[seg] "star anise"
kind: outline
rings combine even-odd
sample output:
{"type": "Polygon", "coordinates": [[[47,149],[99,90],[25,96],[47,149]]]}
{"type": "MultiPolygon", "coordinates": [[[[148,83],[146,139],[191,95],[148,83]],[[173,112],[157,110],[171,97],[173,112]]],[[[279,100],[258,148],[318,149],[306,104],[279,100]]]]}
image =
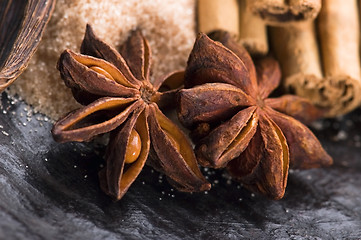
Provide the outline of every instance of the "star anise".
{"type": "Polygon", "coordinates": [[[156,80],[152,85],[149,79],[150,75],[151,52],[147,41],[139,31],[134,31],[122,47],[120,53],[96,37],[90,26],[88,24],[81,48],[81,54],[74,53],[70,50],[65,50],[61,55],[57,66],[65,83],[72,91],[73,95],[77,101],[85,106],[70,113],[55,124],[52,131],[54,139],[59,142],[76,141],[87,141],[100,134],[110,132],[110,138],[106,153],[106,167],[99,172],[101,188],[109,195],[118,200],[123,196],[139,174],[146,162],[167,176],[169,182],[179,190],[190,192],[208,190],[210,185],[199,170],[193,150],[189,141],[183,132],[159,110],[170,104],[174,104],[175,93],[183,83],[184,72],[176,72],[165,78],[156,80]],[[150,151],[153,158],[147,160],[150,151]]]}
{"type": "Polygon", "coordinates": [[[185,76],[185,87],[190,89],[184,89],[179,92],[179,108],[178,115],[181,122],[186,126],[193,128],[193,134],[200,139],[196,144],[195,150],[197,158],[202,165],[217,168],[226,167],[232,176],[243,183],[249,189],[261,193],[273,199],[279,199],[283,197],[287,181],[289,166],[296,168],[311,168],[330,165],[332,160],[322,147],[320,143],[310,130],[293,116],[303,121],[311,121],[319,117],[322,111],[313,106],[308,100],[292,95],[285,95],[279,98],[267,98],[280,84],[280,71],[278,63],[270,57],[266,57],[256,62],[256,67],[251,58],[243,47],[237,44],[224,32],[217,32],[213,35],[221,42],[215,42],[203,34],[199,34],[189,58],[185,76]]]}

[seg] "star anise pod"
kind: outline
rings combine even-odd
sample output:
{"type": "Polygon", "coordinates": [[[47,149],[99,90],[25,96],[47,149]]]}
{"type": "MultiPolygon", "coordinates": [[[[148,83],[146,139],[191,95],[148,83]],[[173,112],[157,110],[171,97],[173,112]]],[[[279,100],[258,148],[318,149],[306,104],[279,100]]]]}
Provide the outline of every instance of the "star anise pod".
{"type": "Polygon", "coordinates": [[[322,111],[313,106],[308,100],[292,95],[285,95],[279,98],[268,98],[271,92],[276,89],[280,82],[280,71],[278,63],[270,57],[266,57],[256,62],[256,67],[251,58],[243,47],[237,44],[224,32],[213,33],[220,42],[215,42],[203,34],[199,34],[189,58],[185,74],[185,88],[179,92],[179,107],[178,115],[181,122],[186,126],[193,129],[193,134],[200,139],[196,144],[195,150],[197,158],[202,165],[216,168],[227,167],[231,176],[240,181],[249,189],[263,194],[274,199],[279,199],[283,197],[287,181],[289,166],[296,168],[311,168],[330,165],[332,160],[322,147],[320,143],[310,130],[293,116],[303,121],[311,121],[319,117],[322,111]]]}
{"type": "Polygon", "coordinates": [[[151,85],[150,78],[151,52],[147,41],[139,31],[134,31],[122,47],[120,53],[96,37],[90,26],[88,24],[81,48],[81,54],[74,53],[70,50],[65,50],[61,55],[57,66],[66,85],[71,89],[76,100],[85,106],[70,113],[55,124],[52,131],[54,139],[59,142],[76,141],[87,141],[100,134],[110,132],[110,138],[106,153],[106,167],[99,172],[101,188],[109,195],[118,200],[124,195],[141,171],[146,161],[157,170],[165,174],[172,185],[181,191],[191,192],[207,190],[211,187],[199,170],[191,144],[184,133],[169,119],[159,109],[174,103],[175,92],[183,83],[184,72],[176,72],[165,78],[157,80],[151,85]],[[150,151],[153,157],[147,160],[150,151]]]}

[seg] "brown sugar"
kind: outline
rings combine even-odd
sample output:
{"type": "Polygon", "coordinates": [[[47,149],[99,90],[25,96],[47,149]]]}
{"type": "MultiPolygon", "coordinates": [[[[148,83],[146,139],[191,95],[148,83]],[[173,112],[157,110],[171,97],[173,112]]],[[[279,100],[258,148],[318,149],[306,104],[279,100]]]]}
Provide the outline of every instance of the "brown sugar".
{"type": "Polygon", "coordinates": [[[28,103],[33,106],[34,110],[45,114],[55,120],[69,111],[80,106],[73,99],[70,91],[64,84],[55,65],[61,53],[64,49],[71,49],[78,52],[85,32],[85,27],[87,23],[91,24],[96,34],[106,42],[117,48],[125,41],[131,30],[138,28],[149,41],[153,55],[152,80],[170,72],[184,68],[195,38],[195,0],[110,0],[106,1],[86,0],[58,0],[52,17],[46,29],[42,40],[37,51],[31,60],[27,69],[12,86],[9,90],[10,95],[17,94],[28,103]]]}

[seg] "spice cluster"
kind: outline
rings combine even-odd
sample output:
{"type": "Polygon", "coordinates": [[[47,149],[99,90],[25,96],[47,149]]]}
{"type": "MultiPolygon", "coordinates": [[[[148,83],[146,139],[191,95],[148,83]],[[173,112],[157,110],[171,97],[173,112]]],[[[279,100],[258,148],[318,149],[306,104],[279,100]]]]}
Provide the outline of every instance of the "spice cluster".
{"type": "Polygon", "coordinates": [[[284,196],[289,167],[304,169],[332,165],[332,160],[312,133],[304,124],[312,121],[323,115],[325,111],[312,105],[308,100],[292,95],[285,95],[275,98],[269,96],[279,85],[281,76],[278,63],[272,58],[268,56],[253,61],[245,49],[231,38],[227,32],[218,31],[210,34],[211,38],[203,34],[198,35],[184,71],[171,73],[166,77],[150,82],[151,66],[151,49],[140,31],[134,31],[118,52],[96,36],[91,27],[87,26],[86,32],[81,48],[81,54],[65,49],[58,62],[58,68],[65,83],[72,91],[74,97],[83,107],[68,114],[54,125],[52,133],[55,139],[60,142],[75,141],[88,141],[101,134],[109,133],[110,138],[106,153],[106,166],[99,173],[100,184],[104,192],[117,200],[121,199],[146,164],[166,175],[170,184],[180,191],[192,192],[209,190],[211,186],[202,174],[198,165],[216,168],[225,168],[235,180],[239,181],[251,191],[260,193],[272,199],[279,199],[284,196]],[[165,112],[176,108],[181,123],[190,130],[190,135],[195,147],[179,126],[166,116],[165,112]]]}

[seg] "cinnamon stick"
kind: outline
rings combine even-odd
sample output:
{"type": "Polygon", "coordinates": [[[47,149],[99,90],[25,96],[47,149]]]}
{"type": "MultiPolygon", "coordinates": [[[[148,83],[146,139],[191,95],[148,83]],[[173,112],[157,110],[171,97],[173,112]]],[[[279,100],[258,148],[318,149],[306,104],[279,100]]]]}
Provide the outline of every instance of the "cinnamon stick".
{"type": "Polygon", "coordinates": [[[252,14],[247,7],[246,0],[198,0],[198,30],[207,34],[217,30],[221,30],[228,31],[232,37],[245,47],[252,55],[265,55],[268,51],[268,43],[265,23],[258,17],[252,14]]]}
{"type": "Polygon", "coordinates": [[[360,38],[359,33],[359,19],[357,7],[357,0],[350,0],[346,1],[340,0],[323,0],[323,6],[320,13],[318,23],[318,28],[321,45],[322,58],[324,74],[327,82],[323,95],[328,103],[332,108],[329,114],[331,116],[341,115],[350,111],[357,107],[361,101],[361,87],[359,45],[360,38]]]}
{"type": "Polygon", "coordinates": [[[247,6],[246,0],[239,0],[239,33],[238,42],[244,46],[248,51],[252,55],[265,55],[268,51],[268,44],[267,31],[266,26],[264,21],[250,12],[247,6]]]}
{"type": "Polygon", "coordinates": [[[227,31],[234,36],[238,36],[239,32],[239,13],[238,4],[237,0],[198,0],[198,29],[200,32],[209,33],[216,30],[223,30],[227,31]]]}
{"type": "Polygon", "coordinates": [[[265,20],[268,24],[273,25],[281,25],[288,24],[296,22],[305,21],[315,19],[319,12],[321,8],[321,0],[247,0],[249,7],[252,12],[260,17],[265,20]]]}
{"type": "Polygon", "coordinates": [[[324,103],[322,95],[320,93],[320,89],[323,85],[323,77],[321,67],[319,52],[319,48],[317,43],[314,22],[309,21],[300,24],[283,27],[270,27],[270,38],[273,51],[280,64],[284,81],[284,85],[288,90],[292,90],[295,94],[306,97],[314,103],[319,105],[324,103]]]}
{"type": "Polygon", "coordinates": [[[315,28],[312,22],[307,22],[282,28],[280,27],[271,27],[270,31],[272,47],[276,56],[280,62],[283,74],[285,89],[290,89],[296,94],[310,99],[315,105],[328,109],[326,116],[331,117],[342,115],[352,110],[358,106],[361,100],[361,90],[359,48],[359,27],[356,0],[347,1],[337,0],[325,0],[318,20],[317,29],[320,41],[319,47],[316,40],[315,28]],[[323,54],[318,54],[320,50],[323,54]]]}

